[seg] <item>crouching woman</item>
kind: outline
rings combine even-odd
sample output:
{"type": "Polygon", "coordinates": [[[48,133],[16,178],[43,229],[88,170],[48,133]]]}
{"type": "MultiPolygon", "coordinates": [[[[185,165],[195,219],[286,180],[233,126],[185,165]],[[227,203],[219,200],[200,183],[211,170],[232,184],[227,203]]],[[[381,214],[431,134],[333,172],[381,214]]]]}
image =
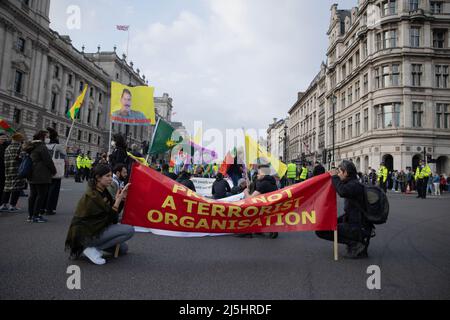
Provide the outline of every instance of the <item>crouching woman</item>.
{"type": "Polygon", "coordinates": [[[116,245],[120,245],[119,255],[123,255],[127,253],[128,247],[125,242],[134,236],[134,228],[128,225],[118,224],[118,219],[119,213],[123,207],[123,202],[127,195],[129,184],[117,192],[114,200],[107,189],[112,184],[112,173],[111,168],[107,165],[99,164],[93,171],[88,189],[79,202],[70,226],[65,244],[66,250],[70,250],[71,257],[76,259],[83,255],[85,256],[95,264],[102,265],[107,263],[102,254],[115,252],[116,245]]]}

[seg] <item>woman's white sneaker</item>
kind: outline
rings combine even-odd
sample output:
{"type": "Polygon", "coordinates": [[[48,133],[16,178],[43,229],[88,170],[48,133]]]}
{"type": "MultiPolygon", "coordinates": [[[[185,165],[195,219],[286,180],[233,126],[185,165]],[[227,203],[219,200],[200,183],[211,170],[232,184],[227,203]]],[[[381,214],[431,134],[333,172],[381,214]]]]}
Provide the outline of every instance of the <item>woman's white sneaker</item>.
{"type": "Polygon", "coordinates": [[[106,262],[106,260],[102,258],[102,256],[101,252],[97,249],[93,247],[87,247],[83,252],[84,255],[92,262],[97,265],[104,265],[106,262]]]}

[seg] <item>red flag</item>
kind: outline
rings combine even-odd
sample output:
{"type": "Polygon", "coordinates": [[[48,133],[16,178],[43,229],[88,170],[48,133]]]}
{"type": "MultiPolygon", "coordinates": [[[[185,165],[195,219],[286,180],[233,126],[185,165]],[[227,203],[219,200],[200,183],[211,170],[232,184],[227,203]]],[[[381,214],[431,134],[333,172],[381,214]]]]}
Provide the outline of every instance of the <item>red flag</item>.
{"type": "Polygon", "coordinates": [[[327,173],[281,190],[236,202],[219,202],[202,197],[178,183],[152,169],[135,163],[132,170],[129,193],[126,200],[123,224],[155,229],[184,232],[219,233],[290,232],[305,231],[327,231],[336,230],[337,224],[337,215],[336,192],[332,184],[331,176],[327,173]],[[141,195],[151,195],[145,197],[141,195]]]}
{"type": "Polygon", "coordinates": [[[219,171],[221,173],[225,176],[227,175],[227,172],[230,166],[234,164],[234,159],[235,157],[230,153],[232,152],[228,152],[225,157],[224,160],[221,165],[219,171]]]}
{"type": "Polygon", "coordinates": [[[4,119],[0,118],[0,128],[1,128],[5,131],[9,132],[10,133],[15,133],[15,130],[12,128],[10,126],[4,119]]]}

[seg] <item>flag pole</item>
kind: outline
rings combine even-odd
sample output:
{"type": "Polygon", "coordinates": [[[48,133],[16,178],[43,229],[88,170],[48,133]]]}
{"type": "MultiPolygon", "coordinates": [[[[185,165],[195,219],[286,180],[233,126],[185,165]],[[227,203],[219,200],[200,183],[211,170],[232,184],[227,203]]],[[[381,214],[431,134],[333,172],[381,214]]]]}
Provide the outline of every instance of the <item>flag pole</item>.
{"type": "Polygon", "coordinates": [[[108,157],[111,153],[111,147],[112,131],[112,119],[110,119],[109,135],[108,150],[108,157]]]}
{"type": "Polygon", "coordinates": [[[73,119],[71,127],[69,131],[69,134],[66,141],[65,149],[67,150],[68,146],[68,144],[70,140],[74,126],[75,122],[75,116],[74,119],[73,119]]]}
{"type": "Polygon", "coordinates": [[[334,260],[337,261],[338,261],[338,233],[337,228],[334,232],[334,260]]]}
{"type": "Polygon", "coordinates": [[[130,29],[130,25],[127,30],[127,35],[128,33],[127,40],[127,56],[128,58],[129,50],[129,41],[130,29]]]}
{"type": "Polygon", "coordinates": [[[247,156],[246,151],[247,141],[246,137],[245,128],[242,128],[244,135],[244,152],[243,150],[244,156],[244,160],[243,158],[244,164],[244,169],[245,179],[247,183],[247,187],[249,187],[250,183],[250,180],[248,176],[247,160],[247,156]]]}

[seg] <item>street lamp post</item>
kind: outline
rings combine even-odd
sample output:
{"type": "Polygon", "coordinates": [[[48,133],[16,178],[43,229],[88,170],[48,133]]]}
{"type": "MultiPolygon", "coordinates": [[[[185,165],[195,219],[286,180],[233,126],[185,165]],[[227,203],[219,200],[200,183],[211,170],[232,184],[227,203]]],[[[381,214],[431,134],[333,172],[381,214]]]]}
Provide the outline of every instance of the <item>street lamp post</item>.
{"type": "Polygon", "coordinates": [[[333,122],[332,131],[332,160],[331,165],[334,166],[335,166],[335,113],[336,101],[337,99],[335,95],[333,93],[332,100],[332,124],[333,122]]]}

